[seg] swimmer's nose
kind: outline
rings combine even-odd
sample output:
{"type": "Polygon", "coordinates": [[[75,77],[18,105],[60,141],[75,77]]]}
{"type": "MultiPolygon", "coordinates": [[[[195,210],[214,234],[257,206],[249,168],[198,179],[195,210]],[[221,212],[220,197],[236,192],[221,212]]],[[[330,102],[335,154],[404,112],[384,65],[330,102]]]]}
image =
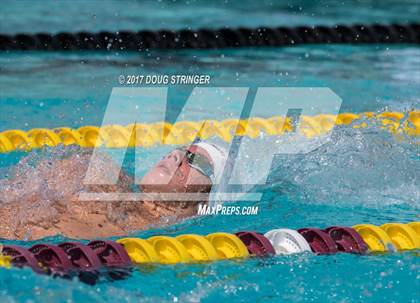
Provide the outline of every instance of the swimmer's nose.
{"type": "Polygon", "coordinates": [[[173,163],[174,165],[179,166],[182,160],[182,156],[183,156],[182,152],[178,151],[174,151],[168,155],[167,160],[173,163]]]}

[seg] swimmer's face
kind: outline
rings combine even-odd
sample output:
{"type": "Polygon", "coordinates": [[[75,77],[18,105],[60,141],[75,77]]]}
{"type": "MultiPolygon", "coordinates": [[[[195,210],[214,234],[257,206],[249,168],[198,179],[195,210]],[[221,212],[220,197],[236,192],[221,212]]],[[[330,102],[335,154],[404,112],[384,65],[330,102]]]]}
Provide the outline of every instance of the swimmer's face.
{"type": "MultiPolygon", "coordinates": [[[[202,188],[211,186],[211,180],[196,169],[191,167],[185,163],[185,151],[177,149],[164,156],[154,167],[147,172],[140,182],[140,186],[144,192],[153,192],[157,191],[168,192],[188,192],[195,191],[188,188],[197,189],[195,190],[202,192],[202,188]]],[[[195,153],[200,153],[200,151],[196,149],[195,153]]]]}

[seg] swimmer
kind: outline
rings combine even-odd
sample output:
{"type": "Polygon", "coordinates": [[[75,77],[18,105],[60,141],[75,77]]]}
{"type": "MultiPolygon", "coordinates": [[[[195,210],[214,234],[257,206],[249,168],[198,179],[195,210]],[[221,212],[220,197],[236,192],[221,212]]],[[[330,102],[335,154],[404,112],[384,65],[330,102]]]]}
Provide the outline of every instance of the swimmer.
{"type": "Polygon", "coordinates": [[[122,193],[133,192],[131,187],[134,183],[133,178],[118,168],[109,157],[102,155],[93,168],[93,180],[102,178],[105,174],[116,173],[120,176],[117,185],[98,186],[84,185],[84,179],[91,160],[92,151],[78,150],[63,158],[50,160],[42,160],[34,167],[30,166],[27,159],[23,159],[18,166],[12,178],[0,180],[0,238],[26,240],[34,240],[49,236],[60,235],[71,238],[90,239],[100,237],[123,236],[133,231],[142,230],[158,225],[170,224],[177,220],[197,215],[197,208],[200,203],[207,203],[212,185],[221,175],[227,153],[224,149],[213,144],[200,142],[187,147],[173,150],[148,171],[141,180],[139,186],[142,193],[201,193],[203,197],[200,201],[176,202],[160,201],[156,198],[139,201],[80,201],[79,196],[82,192],[122,193]]]}

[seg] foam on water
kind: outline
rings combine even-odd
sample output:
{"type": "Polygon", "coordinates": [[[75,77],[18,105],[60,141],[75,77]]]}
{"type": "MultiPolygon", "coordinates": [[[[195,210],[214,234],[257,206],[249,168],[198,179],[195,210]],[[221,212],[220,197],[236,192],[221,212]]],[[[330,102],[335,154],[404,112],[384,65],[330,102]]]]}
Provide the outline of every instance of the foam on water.
{"type": "Polygon", "coordinates": [[[414,208],[420,208],[419,172],[420,168],[418,145],[409,142],[409,140],[399,141],[391,134],[385,131],[371,128],[365,129],[357,129],[345,127],[335,129],[329,141],[315,150],[306,154],[294,155],[282,155],[277,158],[275,172],[273,172],[269,183],[275,186],[284,183],[294,184],[307,203],[351,203],[368,205],[379,208],[385,205],[405,203],[414,208]]]}

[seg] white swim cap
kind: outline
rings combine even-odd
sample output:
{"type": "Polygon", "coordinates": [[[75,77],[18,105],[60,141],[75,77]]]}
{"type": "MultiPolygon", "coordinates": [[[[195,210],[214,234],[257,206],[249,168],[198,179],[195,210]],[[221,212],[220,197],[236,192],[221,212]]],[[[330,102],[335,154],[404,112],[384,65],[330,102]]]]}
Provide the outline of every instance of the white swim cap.
{"type": "Polygon", "coordinates": [[[222,147],[218,145],[204,142],[200,142],[195,144],[194,145],[199,147],[205,150],[210,157],[211,162],[212,160],[213,166],[213,176],[211,176],[212,183],[214,184],[218,184],[221,180],[226,162],[228,157],[228,154],[226,150],[222,147]]]}

